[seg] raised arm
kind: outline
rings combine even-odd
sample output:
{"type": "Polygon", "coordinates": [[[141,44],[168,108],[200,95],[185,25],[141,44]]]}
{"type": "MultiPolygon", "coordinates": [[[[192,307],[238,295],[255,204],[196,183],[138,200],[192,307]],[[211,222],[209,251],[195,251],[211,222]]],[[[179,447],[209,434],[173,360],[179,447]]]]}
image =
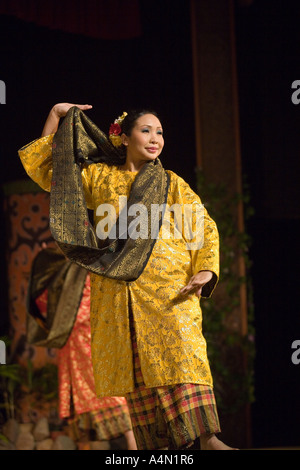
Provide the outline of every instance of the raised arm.
{"type": "Polygon", "coordinates": [[[52,134],[56,133],[59,124],[60,118],[65,116],[71,107],[76,106],[80,109],[84,111],[92,108],[92,105],[87,105],[89,104],[84,105],[68,103],[59,103],[54,105],[49,114],[44,125],[42,133],[42,137],[52,134]]]}
{"type": "MultiPolygon", "coordinates": [[[[41,137],[26,145],[19,150],[18,153],[25,170],[31,179],[37,183],[40,187],[46,191],[50,191],[51,187],[52,173],[52,143],[54,135],[57,131],[60,119],[65,116],[71,107],[76,106],[84,111],[93,107],[90,105],[83,105],[68,103],[58,103],[53,106],[46,120],[41,137]]],[[[87,201],[88,207],[90,207],[91,201],[91,197],[88,178],[85,171],[83,169],[83,184],[87,201]]]]}

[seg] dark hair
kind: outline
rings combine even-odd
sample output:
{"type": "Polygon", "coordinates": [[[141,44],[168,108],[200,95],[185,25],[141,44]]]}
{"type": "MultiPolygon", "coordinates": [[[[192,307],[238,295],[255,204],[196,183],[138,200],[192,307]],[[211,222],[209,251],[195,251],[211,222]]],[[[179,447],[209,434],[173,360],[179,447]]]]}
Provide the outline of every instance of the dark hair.
{"type": "Polygon", "coordinates": [[[155,111],[147,109],[142,109],[140,110],[133,110],[129,111],[127,115],[124,119],[121,125],[122,133],[124,133],[128,136],[130,136],[132,130],[135,125],[136,121],[141,117],[147,114],[151,114],[155,116],[159,119],[158,115],[155,111]]]}
{"type": "MultiPolygon", "coordinates": [[[[141,109],[139,110],[130,110],[124,119],[121,125],[121,133],[125,133],[128,136],[130,136],[133,129],[137,120],[141,117],[146,114],[152,114],[159,119],[158,115],[155,111],[147,109],[141,109]]],[[[117,165],[125,161],[126,157],[126,152],[127,148],[123,144],[119,147],[115,148],[114,149],[112,145],[109,152],[104,155],[103,156],[103,152],[99,157],[98,161],[103,161],[110,165],[117,165]],[[111,151],[112,147],[114,151],[111,151]]]]}

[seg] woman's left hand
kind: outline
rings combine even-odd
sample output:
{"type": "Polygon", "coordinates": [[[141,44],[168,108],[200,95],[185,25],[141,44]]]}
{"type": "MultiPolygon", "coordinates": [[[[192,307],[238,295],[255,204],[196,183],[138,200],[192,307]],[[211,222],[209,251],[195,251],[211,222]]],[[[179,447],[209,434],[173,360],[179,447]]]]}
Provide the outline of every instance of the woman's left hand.
{"type": "Polygon", "coordinates": [[[181,294],[184,295],[191,293],[194,293],[200,298],[203,286],[212,279],[213,273],[210,271],[201,271],[196,274],[196,275],[192,276],[188,284],[183,288],[180,291],[181,294]]]}

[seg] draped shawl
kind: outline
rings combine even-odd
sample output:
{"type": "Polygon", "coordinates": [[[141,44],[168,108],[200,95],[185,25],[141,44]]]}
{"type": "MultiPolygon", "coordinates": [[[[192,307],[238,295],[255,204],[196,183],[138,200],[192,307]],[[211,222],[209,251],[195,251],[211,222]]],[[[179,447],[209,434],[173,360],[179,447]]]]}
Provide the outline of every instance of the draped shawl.
{"type": "Polygon", "coordinates": [[[82,186],[81,171],[82,165],[102,162],[112,165],[121,164],[120,154],[107,137],[78,107],[72,107],[68,112],[53,139],[53,171],[50,198],[50,227],[52,235],[65,255],[72,261],[94,273],[118,280],[133,281],[139,277],[147,263],[153,249],[162,221],[167,198],[169,183],[169,176],[163,168],[159,159],[146,163],[139,172],[132,186],[127,206],[128,211],[133,204],[141,204],[146,209],[143,213],[145,224],[147,228],[147,237],[133,239],[128,232],[128,227],[136,216],[127,216],[127,222],[126,233],[122,232],[118,218],[114,232],[118,235],[114,238],[108,237],[104,245],[99,243],[94,229],[90,223],[82,186]]]}
{"type": "Polygon", "coordinates": [[[48,248],[41,251],[36,257],[33,262],[30,276],[26,302],[27,306],[27,341],[33,345],[54,348],[62,348],[66,343],[74,325],[81,300],[87,274],[87,271],[79,266],[66,260],[63,254],[52,248],[48,248]],[[42,293],[46,288],[48,292],[47,305],[47,314],[46,319],[41,315],[35,301],[42,293]]]}

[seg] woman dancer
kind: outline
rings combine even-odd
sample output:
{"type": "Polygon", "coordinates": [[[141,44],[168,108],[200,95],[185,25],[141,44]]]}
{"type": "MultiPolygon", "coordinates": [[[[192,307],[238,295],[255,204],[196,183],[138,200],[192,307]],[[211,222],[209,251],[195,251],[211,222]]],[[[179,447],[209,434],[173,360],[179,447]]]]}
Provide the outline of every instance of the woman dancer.
{"type": "Polygon", "coordinates": [[[202,315],[198,298],[210,296],[217,282],[219,270],[219,248],[217,227],[196,195],[185,181],[173,172],[164,170],[159,159],[164,146],[162,125],[156,113],[149,111],[125,113],[110,126],[110,141],[84,114],[92,105],[76,105],[69,103],[58,103],[51,110],[45,124],[41,138],[22,148],[18,153],[28,175],[44,189],[51,192],[50,222],[52,233],[60,247],[70,259],[91,271],[91,308],[92,358],[97,396],[126,396],[138,449],[180,449],[196,447],[207,450],[226,450],[231,449],[216,437],[220,429],[205,341],[202,332],[202,315]],[[94,211],[94,232],[89,226],[86,214],[86,207],[94,211]],[[148,213],[153,207],[156,211],[154,215],[148,213]],[[174,208],[182,210],[179,216],[174,208]]]}

